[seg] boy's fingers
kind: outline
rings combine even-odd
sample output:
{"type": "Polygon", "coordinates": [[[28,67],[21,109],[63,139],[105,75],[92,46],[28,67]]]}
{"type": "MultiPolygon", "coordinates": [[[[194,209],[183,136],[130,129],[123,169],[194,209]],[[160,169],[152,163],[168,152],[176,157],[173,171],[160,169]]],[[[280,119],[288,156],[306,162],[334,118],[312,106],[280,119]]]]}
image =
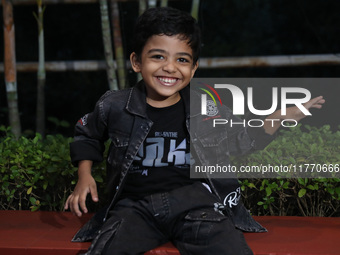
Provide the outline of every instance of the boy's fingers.
{"type": "Polygon", "coordinates": [[[67,210],[68,208],[68,204],[69,196],[65,202],[64,206],[64,210],[67,210]]]}
{"type": "Polygon", "coordinates": [[[82,215],[82,212],[80,210],[78,202],[79,202],[79,197],[77,196],[75,196],[71,199],[70,204],[70,208],[71,212],[79,217],[83,216],[82,215]]]}
{"type": "Polygon", "coordinates": [[[322,98],[316,103],[320,105],[321,105],[325,103],[326,100],[322,98]]]}
{"type": "Polygon", "coordinates": [[[318,104],[313,105],[312,108],[318,108],[318,109],[322,108],[323,104],[318,103],[318,104]]]}
{"type": "Polygon", "coordinates": [[[81,209],[84,213],[87,213],[86,200],[87,193],[86,192],[84,196],[84,194],[80,196],[79,200],[79,204],[81,209]]]}
{"type": "Polygon", "coordinates": [[[323,96],[319,96],[319,97],[314,98],[309,101],[305,104],[305,106],[307,109],[312,108],[321,108],[322,104],[324,104],[325,103],[325,99],[324,101],[323,96]]]}
{"type": "Polygon", "coordinates": [[[64,210],[68,210],[69,206],[69,204],[70,196],[69,196],[66,201],[64,206],[64,210]]]}
{"type": "Polygon", "coordinates": [[[92,199],[94,202],[98,202],[99,198],[98,200],[98,195],[96,185],[92,185],[90,188],[91,195],[92,199]]]}
{"type": "Polygon", "coordinates": [[[323,107],[321,106],[325,103],[325,99],[324,99],[321,97],[313,103],[311,107],[313,108],[317,108],[319,109],[323,107]]]}

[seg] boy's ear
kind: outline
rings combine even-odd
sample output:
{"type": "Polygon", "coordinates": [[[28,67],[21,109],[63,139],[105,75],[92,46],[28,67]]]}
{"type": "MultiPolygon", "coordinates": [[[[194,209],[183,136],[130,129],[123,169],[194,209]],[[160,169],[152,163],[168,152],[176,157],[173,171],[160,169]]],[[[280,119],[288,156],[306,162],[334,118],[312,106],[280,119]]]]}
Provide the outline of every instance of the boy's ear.
{"type": "Polygon", "coordinates": [[[139,73],[141,70],[141,65],[137,55],[135,52],[132,52],[130,56],[130,58],[131,66],[134,71],[134,72],[139,73]]]}
{"type": "Polygon", "coordinates": [[[191,77],[192,79],[197,69],[199,64],[198,65],[198,60],[193,67],[191,73],[191,77]]]}

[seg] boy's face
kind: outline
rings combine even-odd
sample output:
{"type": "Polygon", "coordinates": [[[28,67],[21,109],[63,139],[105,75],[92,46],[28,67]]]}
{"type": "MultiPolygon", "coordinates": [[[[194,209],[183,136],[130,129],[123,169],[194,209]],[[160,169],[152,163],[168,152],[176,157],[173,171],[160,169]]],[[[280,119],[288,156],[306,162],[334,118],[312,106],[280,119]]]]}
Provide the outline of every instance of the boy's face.
{"type": "Polygon", "coordinates": [[[179,101],[180,98],[179,91],[188,85],[198,66],[199,63],[193,64],[193,56],[191,47],[188,44],[187,40],[180,40],[178,36],[154,35],[146,42],[140,57],[138,58],[136,54],[132,53],[130,57],[132,67],[135,72],[140,72],[146,85],[147,95],[147,103],[155,107],[164,107],[172,105],[179,101]]]}

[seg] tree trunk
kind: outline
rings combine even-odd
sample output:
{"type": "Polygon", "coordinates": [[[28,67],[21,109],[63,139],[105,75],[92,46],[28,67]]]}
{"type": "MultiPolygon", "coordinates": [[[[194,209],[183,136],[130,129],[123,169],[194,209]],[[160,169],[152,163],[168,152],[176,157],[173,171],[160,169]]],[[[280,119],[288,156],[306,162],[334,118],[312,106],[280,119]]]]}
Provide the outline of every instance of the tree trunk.
{"type": "Polygon", "coordinates": [[[8,105],[9,113],[9,121],[12,131],[17,138],[21,135],[21,127],[18,106],[17,82],[16,77],[16,67],[15,44],[15,32],[13,14],[13,6],[11,0],[2,0],[3,11],[4,31],[4,46],[5,50],[4,55],[4,67],[6,88],[8,105]]]}
{"type": "Polygon", "coordinates": [[[45,68],[44,45],[44,38],[43,19],[44,9],[42,6],[42,0],[37,0],[38,10],[38,15],[35,15],[38,25],[38,35],[39,55],[39,59],[37,77],[38,81],[37,86],[37,97],[36,120],[36,132],[40,133],[44,138],[45,134],[45,87],[46,75],[45,68]]]}
{"type": "Polygon", "coordinates": [[[113,33],[112,31],[113,36],[115,51],[115,57],[117,65],[117,69],[119,84],[119,86],[121,89],[126,87],[126,70],[124,52],[121,33],[120,22],[120,15],[117,0],[110,0],[112,16],[112,27],[113,33]]]}
{"type": "MultiPolygon", "coordinates": [[[[146,0],[139,0],[139,15],[141,15],[145,12],[148,7],[147,8],[147,4],[146,0]]],[[[142,76],[141,73],[137,73],[137,81],[138,81],[142,80],[142,76]]]]}
{"type": "Polygon", "coordinates": [[[108,6],[106,0],[100,0],[101,24],[102,22],[102,33],[104,46],[104,50],[107,68],[107,73],[109,86],[111,90],[119,90],[118,86],[115,71],[113,59],[112,43],[111,40],[110,25],[108,11],[108,6]]]}
{"type": "Polygon", "coordinates": [[[161,0],[160,6],[163,7],[167,7],[168,5],[168,0],[161,0]]]}
{"type": "Polygon", "coordinates": [[[194,17],[197,21],[198,19],[198,14],[199,10],[200,0],[192,0],[192,4],[191,13],[192,17],[194,17]]]}
{"type": "Polygon", "coordinates": [[[144,12],[147,8],[147,4],[146,0],[139,0],[139,15],[143,14],[144,12]]]}
{"type": "Polygon", "coordinates": [[[148,6],[149,8],[153,8],[156,7],[157,3],[157,0],[149,0],[148,2],[148,6]]]}

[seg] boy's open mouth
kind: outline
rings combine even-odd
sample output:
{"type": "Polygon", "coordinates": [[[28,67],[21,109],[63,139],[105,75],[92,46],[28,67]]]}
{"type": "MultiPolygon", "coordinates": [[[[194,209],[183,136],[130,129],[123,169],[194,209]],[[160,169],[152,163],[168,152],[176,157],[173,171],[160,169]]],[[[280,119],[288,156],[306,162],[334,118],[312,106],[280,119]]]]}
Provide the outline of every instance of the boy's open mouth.
{"type": "Polygon", "coordinates": [[[179,79],[177,78],[161,77],[157,77],[157,78],[163,85],[170,86],[175,84],[179,79]]]}

